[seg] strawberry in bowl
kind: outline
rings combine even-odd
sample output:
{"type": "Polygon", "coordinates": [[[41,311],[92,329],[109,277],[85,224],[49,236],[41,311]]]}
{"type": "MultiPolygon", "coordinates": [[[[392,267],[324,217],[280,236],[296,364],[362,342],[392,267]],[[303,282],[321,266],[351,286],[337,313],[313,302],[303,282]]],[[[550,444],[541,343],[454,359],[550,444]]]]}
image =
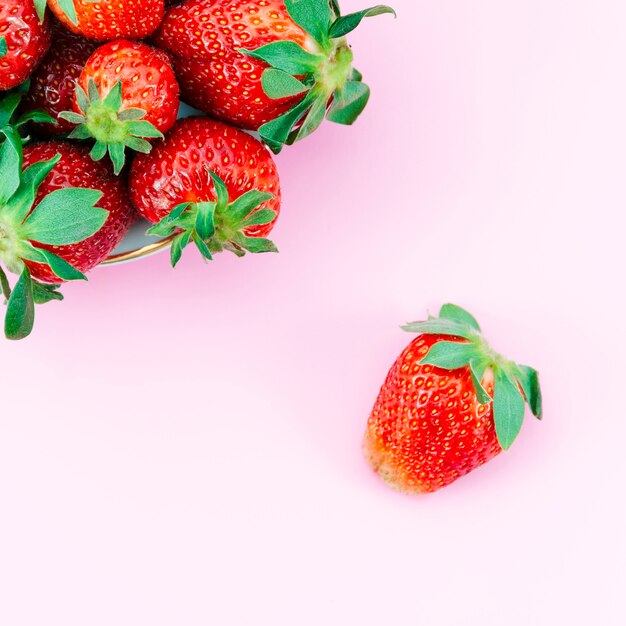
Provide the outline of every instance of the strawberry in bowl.
{"type": "Polygon", "coordinates": [[[276,166],[269,152],[263,144],[245,132],[221,122],[201,117],[190,117],[177,122],[164,141],[157,144],[149,154],[140,154],[134,160],[130,175],[131,198],[139,214],[154,225],[148,232],[154,235],[173,238],[171,252],[172,266],[177,264],[185,247],[190,243],[194,243],[204,258],[210,261],[215,253],[228,250],[240,256],[246,253],[276,252],[276,247],[267,238],[275,223],[280,210],[280,184],[276,166]]]}
{"type": "Polygon", "coordinates": [[[45,55],[50,45],[51,39],[51,32],[50,19],[39,14],[33,0],[3,0],[0,4],[0,91],[14,88],[25,81],[45,55]]]}
{"type": "Polygon", "coordinates": [[[0,145],[0,282],[7,305],[4,334],[10,339],[22,339],[31,333],[34,322],[34,305],[60,299],[59,283],[86,278],[84,274],[103,261],[124,237],[135,217],[124,182],[115,176],[108,164],[92,162],[86,148],[65,142],[57,141],[31,145],[24,148],[10,136],[0,145]],[[14,287],[10,287],[5,270],[20,275],[14,287]]]}
{"type": "MultiPolygon", "coordinates": [[[[164,0],[47,0],[48,5],[60,22],[71,31],[86,37],[104,41],[123,38],[142,39],[152,34],[159,25],[163,17],[164,7],[164,0]]],[[[46,0],[35,0],[45,8],[46,0]]]]}
{"type": "Polygon", "coordinates": [[[166,53],[141,43],[125,40],[118,40],[99,47],[88,59],[78,80],[74,100],[74,111],[61,112],[59,118],[78,126],[70,133],[69,138],[94,140],[91,156],[96,162],[109,153],[116,174],[120,173],[125,163],[126,148],[139,152],[149,152],[151,148],[150,140],[162,137],[175,123],[179,108],[179,87],[166,53]]]}
{"type": "Polygon", "coordinates": [[[167,10],[162,24],[154,36],[155,44],[171,53],[185,101],[208,114],[245,129],[256,130],[272,150],[279,152],[285,144],[290,144],[314,132],[326,117],[333,122],[349,125],[355,122],[367,104],[371,93],[359,72],[352,67],[353,55],[345,37],[366,17],[395,12],[390,7],[379,5],[342,17],[336,0],[193,0],[186,0],[167,10]]]}

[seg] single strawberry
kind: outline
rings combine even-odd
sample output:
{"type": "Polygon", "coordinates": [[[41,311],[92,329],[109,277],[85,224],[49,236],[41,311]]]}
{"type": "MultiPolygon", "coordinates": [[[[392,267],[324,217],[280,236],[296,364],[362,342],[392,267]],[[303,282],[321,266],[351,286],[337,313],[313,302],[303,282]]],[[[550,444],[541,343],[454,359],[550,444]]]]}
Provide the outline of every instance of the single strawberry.
{"type": "Polygon", "coordinates": [[[3,0],[0,4],[0,90],[12,89],[26,80],[46,53],[51,41],[51,30],[49,17],[38,14],[33,0],[3,0]]]}
{"type": "Polygon", "coordinates": [[[341,17],[336,0],[187,0],[167,10],[163,23],[155,35],[155,43],[171,53],[184,100],[206,113],[247,129],[256,130],[275,152],[315,131],[325,118],[341,124],[353,124],[369,101],[370,91],[352,65],[353,54],[345,38],[365,17],[394,12],[391,8],[381,5],[341,17]]]}
{"type": "Polygon", "coordinates": [[[9,339],[21,339],[31,333],[34,320],[34,304],[63,299],[58,290],[60,282],[85,278],[84,274],[106,258],[126,233],[134,217],[124,183],[114,176],[107,164],[94,164],[85,148],[65,142],[53,142],[26,146],[23,155],[21,143],[8,136],[0,148],[0,263],[9,271],[20,275],[12,290],[5,273],[0,266],[0,284],[8,304],[5,322],[5,333],[9,339]]]}
{"type": "Polygon", "coordinates": [[[68,134],[76,126],[59,117],[61,112],[73,109],[77,81],[87,61],[98,46],[97,42],[71,32],[57,23],[53,27],[53,37],[55,42],[37,69],[32,75],[28,92],[22,103],[22,110],[27,112],[36,110],[45,111],[53,118],[55,124],[38,124],[35,129],[38,135],[49,137],[68,134]]]}
{"type": "Polygon", "coordinates": [[[420,333],[404,351],[391,369],[381,390],[368,423],[364,444],[364,451],[373,468],[396,489],[408,493],[426,493],[436,491],[477,468],[511,446],[520,432],[527,402],[534,416],[541,419],[542,411],[538,374],[534,369],[507,360],[492,350],[483,337],[478,323],[469,313],[454,305],[444,305],[439,317],[407,325],[405,331],[420,333]]]}
{"type": "Polygon", "coordinates": [[[272,229],[279,213],[281,197],[278,173],[271,155],[262,143],[241,130],[208,118],[195,117],[180,120],[161,143],[156,145],[150,154],[137,156],[132,165],[130,177],[131,198],[139,214],[155,225],[148,233],[161,236],[174,236],[172,248],[172,265],[176,265],[185,247],[193,241],[205,258],[210,260],[217,251],[228,250],[240,256],[246,252],[256,253],[277,251],[274,244],[266,238],[272,229]]]}
{"type": "Polygon", "coordinates": [[[163,17],[164,11],[164,0],[48,0],[48,5],[60,21],[73,32],[97,40],[106,41],[123,38],[140,39],[147,37],[153,33],[159,25],[163,17]]]}
{"type": "Polygon", "coordinates": [[[95,160],[101,160],[108,152],[114,165],[115,173],[119,174],[124,165],[126,146],[136,151],[146,153],[152,149],[148,139],[161,138],[175,123],[179,107],[178,84],[166,53],[141,43],[124,40],[119,40],[102,45],[88,59],[78,80],[74,101],[74,111],[65,111],[58,116],[78,126],[70,133],[70,138],[96,140],[90,155],[95,160]]]}

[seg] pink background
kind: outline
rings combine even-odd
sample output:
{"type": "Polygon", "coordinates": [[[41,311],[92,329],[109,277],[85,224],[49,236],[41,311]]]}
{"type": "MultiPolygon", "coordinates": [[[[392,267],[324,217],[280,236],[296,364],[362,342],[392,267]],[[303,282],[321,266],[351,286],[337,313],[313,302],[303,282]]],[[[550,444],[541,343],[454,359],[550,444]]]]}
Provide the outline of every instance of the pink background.
{"type": "MultiPolygon", "coordinates": [[[[327,124],[317,135],[280,156],[285,209],[275,235],[282,254],[241,260],[224,256],[206,267],[192,251],[175,273],[164,256],[94,272],[89,285],[69,285],[66,302],[40,309],[35,336],[21,344],[0,343],[0,624],[8,626],[202,626],[392,624],[417,626],[623,624],[625,608],[623,339],[626,104],[626,4],[621,0],[437,0],[395,0],[400,19],[373,18],[352,37],[358,64],[375,91],[370,108],[353,130],[327,124]],[[359,449],[365,421],[388,368],[409,339],[397,326],[453,301],[473,311],[498,350],[541,369],[546,400],[544,424],[529,420],[511,452],[435,496],[411,499],[391,491],[366,467],[359,449]]],[[[363,7],[363,0],[343,0],[347,11],[363,7]]]]}

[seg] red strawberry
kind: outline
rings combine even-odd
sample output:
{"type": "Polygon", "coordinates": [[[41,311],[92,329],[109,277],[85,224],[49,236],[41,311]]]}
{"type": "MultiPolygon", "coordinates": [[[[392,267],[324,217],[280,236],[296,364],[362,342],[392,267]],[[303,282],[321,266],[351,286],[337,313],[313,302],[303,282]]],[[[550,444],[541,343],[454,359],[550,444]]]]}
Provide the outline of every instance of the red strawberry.
{"type": "Polygon", "coordinates": [[[257,130],[272,149],[279,152],[283,145],[303,138],[318,128],[327,113],[329,120],[344,124],[352,124],[363,110],[369,98],[369,88],[361,82],[361,75],[352,68],[352,53],[344,36],[356,27],[364,17],[394,11],[382,5],[340,18],[335,0],[234,0],[188,0],[168,10],[154,41],[172,54],[184,99],[204,112],[244,128],[257,130]]]}
{"type": "Polygon", "coordinates": [[[164,0],[48,0],[48,5],[60,21],[72,31],[90,38],[106,41],[121,38],[141,39],[147,37],[153,33],[162,20],[164,11],[164,0]]]}
{"type": "Polygon", "coordinates": [[[52,30],[55,43],[32,76],[30,88],[22,106],[23,111],[43,110],[56,120],[56,124],[37,124],[36,131],[45,136],[63,135],[68,133],[76,126],[58,117],[60,113],[73,108],[77,81],[88,59],[98,46],[96,41],[74,34],[57,24],[52,30]]]}
{"type": "Polygon", "coordinates": [[[47,17],[41,21],[32,0],[3,0],[0,4],[0,90],[6,90],[17,86],[26,80],[46,53],[51,41],[50,21],[47,17]]]}
{"type": "Polygon", "coordinates": [[[96,140],[91,155],[94,160],[99,160],[109,153],[117,175],[124,166],[126,146],[140,152],[150,152],[151,146],[147,139],[159,138],[174,125],[179,107],[178,84],[166,53],[140,43],[123,40],[108,43],[97,49],[87,61],[78,81],[74,104],[74,112],[67,111],[60,115],[63,119],[79,125],[69,137],[81,139],[92,138],[96,140]]]}
{"type": "Polygon", "coordinates": [[[269,152],[259,141],[238,129],[210,119],[197,117],[180,120],[162,142],[156,145],[150,154],[137,156],[132,166],[130,179],[131,197],[138,212],[150,222],[157,224],[149,233],[166,236],[177,233],[172,248],[172,261],[175,266],[183,250],[190,241],[194,242],[205,258],[210,259],[214,253],[226,249],[238,254],[275,251],[274,245],[265,238],[272,229],[280,209],[280,184],[276,166],[269,152]]]}
{"type": "Polygon", "coordinates": [[[114,176],[107,164],[94,164],[84,148],[64,142],[45,143],[25,147],[23,158],[21,143],[6,139],[0,148],[0,260],[6,269],[21,276],[11,290],[6,275],[0,266],[0,284],[8,303],[5,332],[10,339],[19,339],[28,335],[32,329],[34,317],[34,304],[62,298],[55,283],[85,278],[83,273],[91,269],[107,257],[126,233],[134,217],[124,183],[114,176]]]}
{"type": "MultiPolygon", "coordinates": [[[[50,246],[39,243],[38,247],[52,251],[69,263],[80,272],[86,273],[106,259],[121,241],[136,218],[124,180],[114,176],[111,167],[106,163],[94,163],[84,147],[66,142],[56,141],[31,145],[24,148],[24,168],[39,162],[52,159],[57,155],[61,155],[60,161],[43,181],[38,190],[35,206],[46,196],[55,190],[70,188],[95,189],[103,194],[97,206],[109,213],[103,226],[90,238],[79,243],[65,246],[50,246]]],[[[34,278],[46,282],[57,282],[58,278],[49,269],[38,264],[29,264],[34,278]]]]}
{"type": "Polygon", "coordinates": [[[424,493],[436,491],[475,469],[511,446],[520,431],[527,401],[535,417],[541,418],[541,397],[537,371],[504,359],[488,346],[475,319],[467,312],[453,305],[444,305],[439,317],[408,325],[404,330],[421,333],[404,351],[389,372],[369,419],[364,445],[366,456],[376,471],[395,488],[406,493],[424,493]]]}

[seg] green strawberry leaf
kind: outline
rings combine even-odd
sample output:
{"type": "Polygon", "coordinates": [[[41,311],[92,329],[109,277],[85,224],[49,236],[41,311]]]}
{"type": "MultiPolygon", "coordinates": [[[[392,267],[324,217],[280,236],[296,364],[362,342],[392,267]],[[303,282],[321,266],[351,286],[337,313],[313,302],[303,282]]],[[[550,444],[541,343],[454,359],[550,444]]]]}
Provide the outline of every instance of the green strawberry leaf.
{"type": "Polygon", "coordinates": [[[251,190],[242,195],[229,206],[229,214],[234,223],[240,223],[256,208],[274,198],[273,194],[256,190],[251,190]]]}
{"type": "Polygon", "coordinates": [[[58,0],[58,4],[61,10],[74,25],[78,25],[78,19],[74,3],[74,0],[58,0]]]}
{"type": "Polygon", "coordinates": [[[25,113],[24,115],[20,116],[16,124],[17,127],[21,127],[29,122],[42,123],[46,123],[56,125],[57,121],[50,115],[44,112],[45,111],[36,110],[25,113]]]}
{"type": "Polygon", "coordinates": [[[324,60],[323,56],[309,53],[296,43],[292,41],[281,41],[265,45],[255,50],[249,50],[242,48],[239,51],[249,56],[263,61],[273,68],[287,73],[293,75],[304,75],[315,71],[324,60]]]}
{"type": "Polygon", "coordinates": [[[387,13],[392,14],[397,17],[396,12],[391,7],[384,5],[378,5],[371,8],[367,9],[351,14],[337,18],[330,28],[329,35],[331,39],[339,38],[344,36],[356,29],[364,18],[375,16],[387,13]]]}
{"type": "Polygon", "coordinates": [[[139,108],[129,108],[125,109],[119,113],[119,120],[126,121],[139,120],[143,118],[147,115],[147,111],[139,108]]]}
{"type": "Polygon", "coordinates": [[[316,99],[301,124],[288,138],[287,143],[291,145],[292,144],[307,137],[317,130],[324,120],[325,118],[327,107],[327,101],[326,96],[322,95],[316,99]]]}
{"type": "Polygon", "coordinates": [[[265,94],[272,99],[279,99],[291,97],[305,92],[309,90],[307,86],[299,80],[290,74],[286,72],[272,68],[266,68],[262,75],[262,84],[265,94]]]}
{"type": "Polygon", "coordinates": [[[23,172],[20,186],[11,199],[5,210],[7,215],[15,223],[22,223],[28,214],[36,198],[37,190],[43,181],[57,164],[60,160],[62,156],[58,155],[51,160],[38,162],[30,166],[23,172]]]}
{"type": "Polygon", "coordinates": [[[62,280],[68,281],[79,280],[88,280],[85,275],[59,256],[45,249],[38,249],[55,275],[62,280]]]}
{"type": "Polygon", "coordinates": [[[137,152],[148,154],[152,149],[152,145],[147,141],[139,137],[128,136],[124,141],[124,144],[128,147],[137,152]]]}
{"type": "Polygon", "coordinates": [[[143,120],[136,120],[126,122],[126,128],[134,137],[142,137],[163,139],[164,135],[150,122],[143,120]]]}
{"type": "Polygon", "coordinates": [[[45,304],[54,300],[61,301],[65,298],[58,290],[62,286],[57,284],[55,285],[44,284],[33,280],[33,296],[35,304],[45,304]]]}
{"type": "Polygon", "coordinates": [[[542,398],[538,372],[532,368],[524,365],[517,365],[516,370],[516,377],[524,393],[525,398],[528,403],[533,415],[539,419],[542,419],[542,398]]]}
{"type": "Polygon", "coordinates": [[[40,23],[43,23],[45,17],[45,13],[47,5],[47,0],[34,0],[34,4],[40,23]]]}
{"type": "Polygon", "coordinates": [[[286,113],[279,117],[261,126],[258,131],[261,137],[274,153],[279,153],[283,148],[288,139],[293,128],[311,106],[317,98],[316,94],[310,91],[303,100],[286,113]]]}
{"type": "Polygon", "coordinates": [[[10,125],[13,116],[24,95],[16,91],[12,91],[3,97],[0,101],[0,128],[4,129],[6,127],[10,125]]]}
{"type": "Polygon", "coordinates": [[[229,203],[229,194],[225,184],[223,180],[214,172],[210,170],[208,170],[214,184],[215,189],[217,198],[217,203],[216,210],[225,210],[229,203]]]}
{"type": "Polygon", "coordinates": [[[201,239],[197,232],[192,235],[192,237],[194,242],[196,246],[200,252],[203,258],[209,261],[213,260],[212,254],[209,247],[203,239],[201,239]]]}
{"type": "Polygon", "coordinates": [[[0,59],[7,55],[8,51],[8,47],[7,45],[6,38],[4,37],[0,37],[0,59]]]}
{"type": "Polygon", "coordinates": [[[431,319],[425,322],[413,322],[402,327],[403,330],[413,333],[428,334],[438,334],[450,336],[457,336],[466,339],[471,340],[475,339],[475,334],[465,326],[449,320],[443,319],[431,319]]]}
{"type": "Polygon", "coordinates": [[[348,81],[341,91],[335,92],[333,102],[327,116],[328,120],[339,124],[348,125],[352,125],[362,113],[369,101],[371,93],[369,87],[365,84],[360,82],[348,81]]]}
{"type": "Polygon", "coordinates": [[[64,111],[58,114],[60,118],[73,124],[82,124],[86,122],[86,118],[84,115],[77,113],[73,111],[64,111]]]}
{"type": "Polygon", "coordinates": [[[261,209],[253,213],[240,223],[240,228],[248,228],[253,226],[264,225],[270,224],[276,217],[277,213],[270,209],[261,209]]]}
{"type": "Polygon", "coordinates": [[[4,297],[7,302],[10,297],[11,290],[6,274],[0,265],[0,292],[4,297]]]}
{"type": "MultiPolygon", "coordinates": [[[[21,138],[17,147],[14,141],[8,140],[2,143],[0,147],[0,204],[6,204],[20,186],[20,181],[22,165],[22,157],[21,138]]],[[[5,128],[3,131],[8,139],[12,133],[5,128]]]]}
{"type": "Polygon", "coordinates": [[[488,393],[482,385],[482,380],[488,365],[488,361],[481,359],[472,359],[469,363],[473,384],[478,401],[481,405],[489,404],[492,400],[488,393]]]}
{"type": "Polygon", "coordinates": [[[182,257],[183,250],[187,247],[191,238],[192,232],[189,230],[180,234],[173,239],[170,252],[171,252],[171,261],[172,267],[176,267],[176,266],[182,257]]]}
{"type": "Polygon", "coordinates": [[[278,249],[272,241],[268,239],[253,237],[247,237],[241,234],[234,238],[234,242],[245,250],[253,254],[266,253],[277,253],[278,249]]]}
{"type": "Polygon", "coordinates": [[[125,164],[125,153],[124,144],[118,143],[113,143],[108,145],[108,149],[111,160],[113,164],[114,169],[114,173],[116,176],[120,174],[125,164]]]}
{"type": "Polygon", "coordinates": [[[26,220],[21,228],[21,233],[25,238],[45,244],[52,245],[68,245],[83,241],[98,232],[105,222],[109,212],[95,206],[102,197],[102,191],[88,189],[70,188],[55,191],[47,195],[35,208],[26,220]]]}
{"type": "Polygon", "coordinates": [[[203,240],[207,240],[215,234],[215,218],[216,204],[212,202],[203,202],[197,204],[197,212],[195,224],[195,229],[199,237],[203,240]]]}
{"type": "Polygon", "coordinates": [[[457,305],[451,304],[445,304],[440,311],[440,318],[447,319],[464,325],[475,330],[480,333],[481,330],[479,325],[475,318],[469,313],[457,305]]]}
{"type": "Polygon", "coordinates": [[[449,370],[454,370],[469,365],[470,361],[480,357],[475,344],[444,341],[440,341],[432,345],[427,355],[419,363],[426,364],[449,370]]]}
{"type": "Polygon", "coordinates": [[[494,375],[495,381],[493,408],[494,420],[498,441],[503,450],[508,450],[514,442],[520,432],[523,421],[525,402],[517,387],[501,369],[496,369],[494,375]]]}
{"type": "Polygon", "coordinates": [[[13,340],[19,340],[28,336],[32,331],[34,323],[34,306],[33,285],[29,269],[25,265],[22,273],[16,283],[8,301],[5,322],[5,334],[8,339],[13,340]]]}
{"type": "Polygon", "coordinates": [[[295,23],[299,25],[319,43],[322,48],[327,48],[329,44],[329,39],[328,34],[332,18],[333,18],[332,11],[328,0],[285,0],[285,5],[289,14],[295,23]]]}

